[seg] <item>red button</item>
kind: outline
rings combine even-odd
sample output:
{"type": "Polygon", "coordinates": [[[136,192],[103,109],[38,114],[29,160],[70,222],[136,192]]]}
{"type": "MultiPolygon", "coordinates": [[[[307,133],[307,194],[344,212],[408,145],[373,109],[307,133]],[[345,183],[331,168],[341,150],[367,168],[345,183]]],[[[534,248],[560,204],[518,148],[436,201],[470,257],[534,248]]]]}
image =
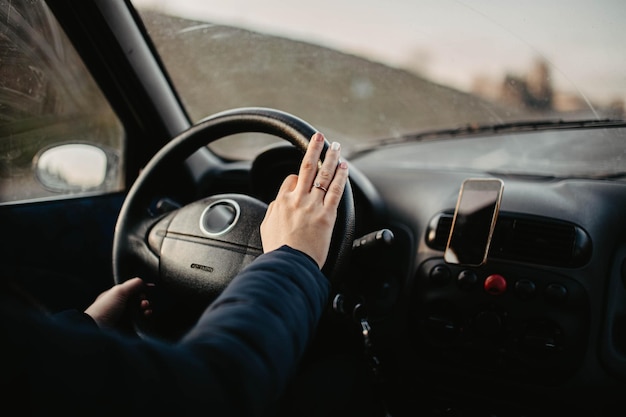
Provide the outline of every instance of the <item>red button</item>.
{"type": "Polygon", "coordinates": [[[484,284],[484,288],[486,292],[492,295],[501,295],[506,291],[507,285],[506,281],[504,277],[498,274],[492,274],[486,278],[484,284]]]}

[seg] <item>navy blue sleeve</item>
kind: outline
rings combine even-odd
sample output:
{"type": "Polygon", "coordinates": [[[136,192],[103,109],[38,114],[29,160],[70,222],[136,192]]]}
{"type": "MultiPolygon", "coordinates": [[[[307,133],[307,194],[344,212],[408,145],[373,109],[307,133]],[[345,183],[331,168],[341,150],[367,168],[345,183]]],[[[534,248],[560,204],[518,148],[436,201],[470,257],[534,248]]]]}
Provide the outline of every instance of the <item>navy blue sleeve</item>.
{"type": "Polygon", "coordinates": [[[74,324],[81,324],[93,326],[98,327],[94,319],[89,315],[81,311],[77,310],[69,309],[71,310],[64,310],[57,313],[53,316],[57,320],[64,321],[67,325],[74,324]]]}
{"type": "Polygon", "coordinates": [[[275,400],[281,395],[286,383],[296,370],[296,366],[314,332],[327,300],[330,285],[312,259],[288,247],[282,247],[277,251],[264,255],[237,276],[204,314],[195,328],[183,339],[182,344],[206,359],[207,368],[221,368],[224,373],[221,381],[226,387],[226,393],[239,393],[231,401],[248,401],[250,408],[245,414],[257,415],[268,399],[275,400]]]}
{"type": "Polygon", "coordinates": [[[189,333],[176,344],[159,341],[126,337],[115,332],[98,330],[94,325],[55,319],[31,309],[27,311],[12,300],[0,296],[0,331],[3,335],[3,354],[0,360],[0,386],[9,405],[16,405],[28,415],[114,415],[119,413],[158,416],[164,415],[263,416],[279,397],[295,371],[320,318],[328,299],[329,283],[312,259],[302,253],[286,246],[275,251],[262,255],[240,273],[204,313],[189,333]]]}

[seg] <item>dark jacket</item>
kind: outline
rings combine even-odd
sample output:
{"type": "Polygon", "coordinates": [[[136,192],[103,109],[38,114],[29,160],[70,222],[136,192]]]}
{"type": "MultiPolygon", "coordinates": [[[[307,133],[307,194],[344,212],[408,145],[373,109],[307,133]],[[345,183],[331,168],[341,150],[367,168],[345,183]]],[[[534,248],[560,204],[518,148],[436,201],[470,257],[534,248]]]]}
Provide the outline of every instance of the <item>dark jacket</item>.
{"type": "Polygon", "coordinates": [[[0,295],[0,330],[2,349],[0,379],[3,408],[17,407],[16,415],[130,415],[169,416],[198,415],[221,416],[261,416],[277,401],[293,375],[325,307],[329,292],[329,283],[312,259],[303,253],[284,246],[278,250],[261,256],[239,274],[203,314],[197,324],[176,344],[138,338],[101,330],[86,321],[59,320],[5,294],[0,295]]]}

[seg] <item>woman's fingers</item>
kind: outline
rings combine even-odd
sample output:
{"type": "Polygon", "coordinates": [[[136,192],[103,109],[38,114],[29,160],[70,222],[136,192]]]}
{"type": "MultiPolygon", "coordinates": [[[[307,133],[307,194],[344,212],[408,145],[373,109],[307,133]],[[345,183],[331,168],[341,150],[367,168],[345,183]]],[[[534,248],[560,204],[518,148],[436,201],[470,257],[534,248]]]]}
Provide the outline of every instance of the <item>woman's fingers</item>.
{"type": "Polygon", "coordinates": [[[338,206],[344,191],[348,176],[348,167],[347,162],[343,161],[337,164],[333,179],[329,185],[328,190],[324,198],[324,206],[327,206],[331,208],[336,209],[338,206]]]}
{"type": "Polygon", "coordinates": [[[312,137],[302,161],[298,175],[290,175],[283,182],[274,201],[270,203],[260,227],[263,250],[267,252],[286,245],[306,253],[314,259],[321,269],[327,258],[334,224],[337,216],[337,209],[343,193],[348,176],[348,164],[340,161],[340,147],[338,143],[333,143],[326,153],[325,159],[318,170],[318,163],[324,144],[324,136],[317,132],[312,137]]]}
{"type": "MultiPolygon", "coordinates": [[[[322,200],[325,201],[326,195],[331,188],[337,171],[339,167],[341,145],[337,142],[333,142],[327,151],[323,163],[319,165],[320,157],[323,150],[324,142],[324,136],[317,131],[311,138],[306,152],[303,158],[299,171],[297,188],[301,194],[306,194],[310,192],[311,194],[322,193],[322,200]]],[[[341,196],[347,176],[347,172],[346,174],[339,177],[334,187],[332,203],[338,203],[336,196],[341,196]]],[[[342,169],[347,168],[344,164],[342,169]]]]}
{"type": "Polygon", "coordinates": [[[320,159],[324,144],[324,136],[317,131],[311,138],[300,167],[298,178],[298,187],[301,193],[308,193],[313,185],[313,182],[318,170],[318,162],[320,159]]]}
{"type": "Polygon", "coordinates": [[[313,184],[314,189],[316,189],[326,194],[330,189],[338,168],[340,151],[340,144],[337,142],[333,142],[326,153],[324,162],[318,171],[314,179],[313,184]]]}

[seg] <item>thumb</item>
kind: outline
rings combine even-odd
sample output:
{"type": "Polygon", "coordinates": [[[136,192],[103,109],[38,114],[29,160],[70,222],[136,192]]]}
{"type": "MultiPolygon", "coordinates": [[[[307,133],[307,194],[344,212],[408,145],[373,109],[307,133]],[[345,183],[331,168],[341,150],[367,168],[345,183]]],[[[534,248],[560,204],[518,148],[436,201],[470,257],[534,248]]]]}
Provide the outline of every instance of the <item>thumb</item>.
{"type": "Polygon", "coordinates": [[[117,285],[117,291],[120,297],[127,299],[134,295],[138,294],[144,287],[143,279],[136,277],[131,279],[130,279],[121,283],[117,285]]]}

